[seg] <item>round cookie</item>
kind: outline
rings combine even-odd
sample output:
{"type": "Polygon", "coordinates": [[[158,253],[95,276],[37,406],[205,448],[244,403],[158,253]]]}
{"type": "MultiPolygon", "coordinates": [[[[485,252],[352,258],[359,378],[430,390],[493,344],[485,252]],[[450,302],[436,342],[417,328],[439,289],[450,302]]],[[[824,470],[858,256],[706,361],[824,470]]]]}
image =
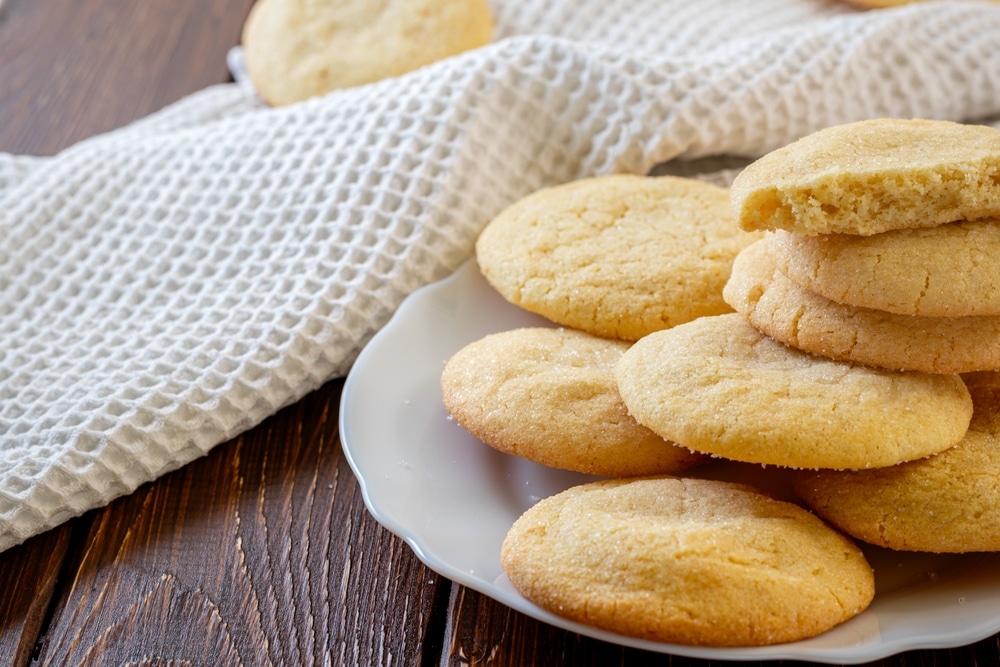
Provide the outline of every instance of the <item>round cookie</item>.
{"type": "Polygon", "coordinates": [[[949,318],[902,315],[837,303],[794,284],[778,270],[771,249],[773,238],[765,238],[744,251],[736,260],[731,278],[724,291],[726,300],[755,327],[778,341],[816,355],[896,370],[907,370],[947,374],[1000,369],[1000,316],[976,316],[949,318]]]}
{"type": "Polygon", "coordinates": [[[707,183],[673,176],[652,177],[629,175],[616,175],[579,180],[536,192],[505,209],[487,225],[476,242],[476,254],[481,270],[491,285],[509,302],[563,325],[601,336],[629,340],[703,316],[731,311],[720,296],[735,255],[756,237],[740,231],[731,220],[726,189],[707,183]]]}
{"type": "Polygon", "coordinates": [[[668,442],[640,425],[629,415],[617,392],[612,370],[629,344],[566,329],[526,328],[489,335],[464,347],[447,362],[441,380],[445,408],[458,424],[495,449],[545,465],[590,474],[615,477],[677,472],[703,461],[704,457],[668,442]]]}
{"type": "Polygon", "coordinates": [[[501,562],[508,577],[521,594],[542,608],[572,620],[620,634],[654,641],[703,646],[741,646],[774,644],[807,638],[825,631],[864,610],[874,596],[873,572],[858,547],[799,506],[772,498],[743,485],[706,480],[660,477],[596,482],[572,488],[537,503],[517,520],[502,543],[501,562]]]}
{"type": "Polygon", "coordinates": [[[667,439],[694,450],[739,461],[803,468],[859,469],[892,465],[942,451],[956,444],[965,434],[972,412],[970,395],[959,376],[892,371],[823,359],[786,346],[762,334],[737,313],[697,320],[641,339],[623,355],[615,370],[620,395],[631,413],[640,423],[667,439]]]}
{"type": "Polygon", "coordinates": [[[866,235],[897,229],[934,226],[954,221],[1000,216],[1000,131],[991,127],[931,120],[877,119],[840,125],[821,130],[766,155],[748,166],[734,180],[731,191],[734,216],[741,228],[749,230],[780,229],[808,234],[843,233],[866,235]]]}
{"type": "Polygon", "coordinates": [[[492,37],[493,22],[487,0],[409,0],[405,2],[362,0],[259,0],[251,8],[242,35],[247,70],[260,96],[273,105],[289,104],[338,89],[364,84],[403,74],[433,62],[488,43],[492,37]]]}
{"type": "Polygon", "coordinates": [[[836,302],[901,314],[933,317],[1000,316],[1000,219],[987,219],[952,223],[930,228],[896,230],[870,236],[835,234],[808,236],[778,231],[769,244],[780,271],[798,285],[836,302]]]}
{"type": "Polygon", "coordinates": [[[975,407],[968,433],[958,445],[932,457],[878,470],[797,472],[793,476],[793,487],[798,495],[820,515],[844,531],[866,542],[898,550],[949,553],[1000,551],[1000,373],[978,373],[966,378],[975,407]]]}

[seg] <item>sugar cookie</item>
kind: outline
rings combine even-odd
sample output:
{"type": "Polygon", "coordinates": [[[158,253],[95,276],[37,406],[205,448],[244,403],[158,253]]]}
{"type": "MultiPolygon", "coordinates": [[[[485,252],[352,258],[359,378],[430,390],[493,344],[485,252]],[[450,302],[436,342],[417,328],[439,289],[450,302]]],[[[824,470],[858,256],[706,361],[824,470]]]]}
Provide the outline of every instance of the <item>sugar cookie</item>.
{"type": "Polygon", "coordinates": [[[461,426],[493,448],[548,466],[596,475],[617,477],[681,471],[703,460],[701,456],[664,440],[630,418],[618,394],[612,370],[629,344],[565,329],[527,328],[492,334],[461,349],[446,363],[441,382],[446,409],[461,426]]]}
{"type": "Polygon", "coordinates": [[[987,219],[978,221],[964,221],[928,228],[897,230],[870,236],[835,234],[808,236],[778,231],[769,244],[780,271],[798,285],[836,302],[902,314],[933,317],[1000,316],[1000,219],[987,219]]]}
{"type": "Polygon", "coordinates": [[[858,7],[866,9],[880,9],[900,6],[922,1],[924,0],[848,0],[849,3],[858,7]]]}
{"type": "Polygon", "coordinates": [[[991,127],[930,120],[877,119],[829,127],[767,154],[747,167],[735,178],[731,191],[734,214],[739,225],[746,230],[781,229],[809,234],[838,232],[867,235],[896,229],[933,226],[960,220],[1000,216],[1000,131],[991,127]]]}
{"type": "Polygon", "coordinates": [[[248,73],[261,97],[273,105],[286,105],[337,89],[368,83],[403,74],[433,62],[488,43],[492,36],[493,22],[487,0],[408,0],[404,2],[389,2],[385,0],[327,0],[322,2],[291,0],[259,0],[252,7],[244,27],[242,39],[248,73]]]}
{"type": "Polygon", "coordinates": [[[798,640],[819,634],[867,608],[874,595],[873,572],[856,545],[798,506],[768,497],[746,486],[716,481],[662,477],[598,482],[575,487],[539,502],[519,518],[503,541],[501,561],[508,578],[525,597],[549,611],[572,620],[625,635],[655,641],[693,645],[722,646],[764,645],[798,640]]]}
{"type": "Polygon", "coordinates": [[[560,324],[607,337],[635,340],[650,332],[673,326],[701,316],[731,311],[720,296],[735,255],[756,237],[740,231],[731,220],[726,189],[696,180],[668,176],[654,177],[619,175],[581,180],[536,192],[510,206],[487,225],[476,243],[476,254],[484,276],[508,301],[560,324]]]}
{"type": "Polygon", "coordinates": [[[770,248],[773,239],[768,237],[746,249],[735,262],[732,276],[724,291],[726,300],[755,327],[780,342],[820,356],[896,370],[909,370],[936,373],[956,373],[1000,369],[1000,316],[976,316],[952,318],[902,315],[837,303],[797,286],[777,270],[770,248]]]}
{"type": "Polygon", "coordinates": [[[738,313],[704,318],[642,338],[623,355],[615,370],[620,395],[635,419],[663,437],[691,449],[739,461],[805,468],[856,469],[892,465],[942,451],[956,444],[964,435],[973,411],[969,393],[959,376],[890,371],[819,358],[786,346],[760,333],[738,313]]]}
{"type": "Polygon", "coordinates": [[[846,532],[864,541],[897,550],[953,553],[1000,550],[1000,373],[979,373],[966,377],[975,407],[968,433],[958,445],[932,457],[878,470],[854,471],[798,471],[793,478],[793,485],[797,494],[819,514],[846,532]]]}

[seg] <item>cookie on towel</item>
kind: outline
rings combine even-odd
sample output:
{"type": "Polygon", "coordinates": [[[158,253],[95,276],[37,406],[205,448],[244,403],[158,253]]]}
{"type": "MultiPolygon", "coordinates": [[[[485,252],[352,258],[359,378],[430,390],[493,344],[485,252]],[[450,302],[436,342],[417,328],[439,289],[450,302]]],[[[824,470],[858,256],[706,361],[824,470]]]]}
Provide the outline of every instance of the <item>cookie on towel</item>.
{"type": "Polygon", "coordinates": [[[927,0],[846,0],[851,4],[863,9],[882,9],[894,7],[926,1],[927,0]]]}
{"type": "Polygon", "coordinates": [[[808,236],[780,231],[775,233],[770,245],[779,270],[797,284],[836,302],[902,314],[935,317],[1000,316],[1000,219],[987,219],[952,223],[930,228],[896,230],[870,236],[831,234],[808,236]]]}
{"type": "Polygon", "coordinates": [[[493,21],[487,0],[409,0],[402,2],[351,0],[302,1],[298,0],[259,0],[251,8],[242,35],[247,71],[258,93],[273,106],[289,104],[338,89],[363,84],[402,74],[433,62],[488,43],[492,37],[493,21]]]}
{"type": "Polygon", "coordinates": [[[898,550],[949,553],[1000,551],[1000,374],[989,372],[965,376],[974,404],[974,414],[967,435],[958,445],[932,457],[878,470],[854,471],[797,471],[793,477],[794,490],[817,513],[844,531],[866,542],[898,550]]]}
{"type": "Polygon", "coordinates": [[[866,609],[874,594],[872,570],[855,544],[797,505],[771,498],[745,485],[706,480],[657,477],[597,482],[571,488],[536,504],[516,521],[502,544],[501,562],[516,590],[540,607],[572,620],[620,634],[653,641],[706,646],[750,646],[795,641],[821,633],[866,609]]]}
{"type": "Polygon", "coordinates": [[[909,370],[945,374],[1000,369],[1000,316],[930,317],[903,315],[837,303],[796,285],[778,270],[771,248],[774,238],[769,236],[746,249],[736,260],[731,278],[724,291],[726,300],[755,327],[778,341],[820,356],[896,370],[909,370]]]}
{"type": "Polygon", "coordinates": [[[584,179],[535,192],[505,209],[485,227],[476,244],[477,260],[486,279],[508,301],[560,324],[605,337],[635,340],[650,332],[674,326],[701,316],[731,311],[720,296],[735,255],[756,237],[737,229],[730,215],[727,190],[705,182],[670,176],[616,175],[584,179]]]}
{"type": "Polygon", "coordinates": [[[806,234],[843,233],[866,235],[897,229],[934,226],[954,221],[1000,216],[1000,130],[982,125],[969,125],[933,120],[876,119],[835,126],[814,133],[766,155],[750,165],[735,178],[731,190],[734,216],[743,230],[782,229],[806,234]]]}
{"type": "Polygon", "coordinates": [[[924,0],[848,0],[848,3],[864,9],[880,9],[900,6],[922,1],[924,0]]]}
{"type": "Polygon", "coordinates": [[[615,370],[620,395],[634,418],[660,436],[694,450],[739,461],[803,468],[855,469],[887,466],[937,453],[955,445],[966,432],[973,408],[968,392],[959,376],[891,371],[820,358],[781,344],[755,329],[738,313],[700,319],[641,339],[623,355],[615,370]]]}
{"type": "Polygon", "coordinates": [[[493,448],[552,467],[612,477],[678,472],[705,458],[664,440],[630,418],[618,395],[612,370],[629,344],[566,329],[526,328],[489,335],[464,347],[447,362],[441,380],[445,408],[462,427],[493,448]]]}

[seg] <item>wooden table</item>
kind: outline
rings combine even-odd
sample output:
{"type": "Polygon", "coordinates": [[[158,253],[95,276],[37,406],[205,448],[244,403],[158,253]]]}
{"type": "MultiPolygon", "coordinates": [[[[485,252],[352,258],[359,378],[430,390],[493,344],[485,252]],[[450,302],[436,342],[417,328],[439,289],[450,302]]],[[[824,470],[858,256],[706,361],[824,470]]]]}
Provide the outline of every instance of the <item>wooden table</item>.
{"type": "MultiPolygon", "coordinates": [[[[0,664],[259,665],[648,665],[706,665],[711,663],[637,651],[588,639],[541,624],[425,569],[406,545],[370,518],[338,442],[337,417],[343,382],[337,379],[205,457],[118,500],[0,554],[0,664]]],[[[47,156],[80,139],[125,124],[205,86],[228,80],[225,52],[235,44],[252,0],[7,0],[0,8],[0,151],[47,156]]],[[[1000,635],[961,649],[911,652],[874,663],[888,666],[1000,664],[1000,635]]]]}

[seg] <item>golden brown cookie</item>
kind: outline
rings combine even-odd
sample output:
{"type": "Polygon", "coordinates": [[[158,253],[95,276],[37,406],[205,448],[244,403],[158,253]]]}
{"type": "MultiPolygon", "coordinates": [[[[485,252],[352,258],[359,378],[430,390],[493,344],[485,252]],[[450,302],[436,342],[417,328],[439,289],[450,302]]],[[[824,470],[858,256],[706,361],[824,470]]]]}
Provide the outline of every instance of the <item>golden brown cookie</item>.
{"type": "Polygon", "coordinates": [[[498,450],[548,466],[591,474],[616,477],[681,471],[703,460],[702,456],[668,442],[642,426],[629,416],[617,392],[612,370],[629,344],[566,329],[526,328],[494,334],[467,345],[446,363],[441,382],[445,407],[455,421],[479,439],[498,450]]]}
{"type": "Polygon", "coordinates": [[[855,469],[887,466],[941,452],[959,442],[967,429],[972,410],[970,396],[959,376],[890,371],[816,357],[774,341],[747,323],[743,316],[736,313],[700,319],[641,339],[623,355],[615,370],[620,395],[631,413],[638,421],[663,437],[694,450],[734,460],[801,468],[855,469]]]}
{"type": "Polygon", "coordinates": [[[900,6],[922,1],[924,0],[848,0],[849,3],[858,7],[866,9],[879,9],[900,6]]]}
{"type": "Polygon", "coordinates": [[[746,230],[781,229],[807,234],[830,233],[872,234],[896,229],[928,227],[960,220],[1000,216],[1000,131],[991,127],[930,120],[876,119],[831,127],[812,134],[759,158],[736,177],[731,190],[733,209],[738,224],[746,230]]]}
{"type": "Polygon", "coordinates": [[[285,105],[343,88],[369,83],[408,72],[433,62],[488,43],[492,36],[493,20],[486,0],[409,0],[403,3],[380,0],[259,0],[253,6],[244,26],[242,40],[248,73],[260,96],[273,105],[285,105]]]}
{"type": "Polygon", "coordinates": [[[720,296],[735,255],[756,237],[737,230],[729,211],[727,189],[683,177],[618,175],[586,179],[539,191],[511,205],[487,225],[476,243],[476,253],[482,272],[491,285],[510,302],[553,321],[600,336],[635,340],[650,332],[674,326],[700,316],[731,311],[720,296]]]}
{"type": "Polygon", "coordinates": [[[716,481],[660,477],[598,482],[575,487],[539,502],[520,517],[503,542],[501,558],[504,570],[518,592],[541,607],[575,621],[628,636],[655,641],[704,646],[736,646],[765,645],[798,640],[818,634],[865,610],[874,595],[873,572],[856,545],[798,506],[768,497],[747,486],[716,481]]]}
{"type": "Polygon", "coordinates": [[[793,476],[795,492],[816,512],[846,532],[866,542],[898,550],[952,553],[1000,550],[1000,373],[978,373],[966,377],[975,408],[969,432],[958,445],[932,457],[878,470],[798,472],[793,476]]]}
{"type": "Polygon", "coordinates": [[[778,231],[769,243],[780,271],[798,285],[836,302],[901,314],[933,317],[1000,316],[1000,219],[964,221],[929,228],[897,230],[870,236],[835,234],[808,236],[778,231]]]}
{"type": "MultiPolygon", "coordinates": [[[[864,9],[882,9],[927,1],[925,0],[846,0],[851,4],[864,9]]],[[[996,0],[987,0],[990,1],[998,1],[996,0]]]]}
{"type": "Polygon", "coordinates": [[[1000,369],[1000,316],[976,316],[951,318],[902,315],[837,303],[797,286],[777,270],[771,247],[773,239],[768,237],[746,249],[736,260],[731,279],[723,292],[727,301],[755,327],[778,341],[816,355],[895,370],[906,370],[945,374],[1000,369]]]}

